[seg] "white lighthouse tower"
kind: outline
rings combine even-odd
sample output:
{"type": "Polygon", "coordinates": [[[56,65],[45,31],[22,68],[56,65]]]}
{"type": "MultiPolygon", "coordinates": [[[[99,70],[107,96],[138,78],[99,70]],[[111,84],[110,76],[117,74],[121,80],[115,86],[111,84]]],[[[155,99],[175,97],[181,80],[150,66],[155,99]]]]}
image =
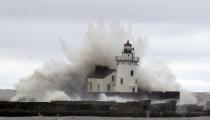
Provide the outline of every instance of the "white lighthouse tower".
{"type": "Polygon", "coordinates": [[[116,84],[115,88],[115,92],[137,92],[138,88],[137,87],[137,73],[138,67],[139,57],[135,57],[135,51],[128,39],[128,41],[124,44],[124,50],[123,48],[122,55],[120,56],[116,56],[115,59],[117,63],[117,79],[115,84],[116,84]]]}
{"type": "Polygon", "coordinates": [[[115,59],[117,63],[117,68],[115,69],[111,69],[106,66],[102,66],[98,65],[95,67],[95,71],[88,77],[87,86],[87,91],[90,92],[116,93],[121,92],[137,92],[138,88],[137,87],[137,73],[138,67],[139,57],[135,57],[135,53],[134,49],[128,40],[124,45],[123,51],[121,56],[116,56],[115,59]]]}

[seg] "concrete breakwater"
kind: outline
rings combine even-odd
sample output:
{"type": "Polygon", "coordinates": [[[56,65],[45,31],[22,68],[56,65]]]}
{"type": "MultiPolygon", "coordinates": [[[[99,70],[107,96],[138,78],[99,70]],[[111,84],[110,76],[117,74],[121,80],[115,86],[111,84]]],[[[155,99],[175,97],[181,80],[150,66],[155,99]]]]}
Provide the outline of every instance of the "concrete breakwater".
{"type": "Polygon", "coordinates": [[[151,100],[144,100],[142,101],[137,101],[121,103],[110,101],[63,101],[41,102],[0,102],[0,116],[100,116],[121,117],[178,117],[187,116],[191,117],[196,116],[205,116],[210,115],[210,113],[205,111],[183,112],[177,112],[176,109],[176,101],[171,100],[171,101],[160,103],[151,104],[151,100]]]}

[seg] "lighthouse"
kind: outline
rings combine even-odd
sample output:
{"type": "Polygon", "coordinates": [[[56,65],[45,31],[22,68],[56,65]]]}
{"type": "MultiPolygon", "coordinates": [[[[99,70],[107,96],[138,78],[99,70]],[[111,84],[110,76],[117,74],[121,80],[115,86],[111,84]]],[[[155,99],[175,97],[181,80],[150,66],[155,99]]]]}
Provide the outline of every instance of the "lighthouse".
{"type": "Polygon", "coordinates": [[[137,77],[137,73],[138,67],[139,57],[135,57],[135,50],[132,46],[132,45],[128,40],[124,45],[124,47],[122,51],[122,55],[121,56],[117,56],[116,55],[115,60],[117,63],[117,71],[116,76],[117,74],[116,88],[116,92],[137,92],[138,88],[137,87],[137,81],[138,81],[137,77]]]}
{"type": "Polygon", "coordinates": [[[96,65],[94,73],[93,73],[88,77],[87,82],[87,91],[90,92],[116,92],[126,92],[124,93],[134,92],[134,93],[138,92],[137,83],[138,80],[137,75],[138,65],[139,59],[140,58],[135,56],[135,50],[129,40],[126,40],[128,41],[124,44],[121,56],[115,56],[115,60],[117,65],[116,69],[111,69],[106,66],[104,66],[96,65]]]}

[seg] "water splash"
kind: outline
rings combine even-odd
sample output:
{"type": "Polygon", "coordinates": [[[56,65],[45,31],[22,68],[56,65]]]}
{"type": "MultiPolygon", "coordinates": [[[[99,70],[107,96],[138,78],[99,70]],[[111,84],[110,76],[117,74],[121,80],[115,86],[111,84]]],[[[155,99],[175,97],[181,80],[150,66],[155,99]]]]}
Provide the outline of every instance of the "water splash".
{"type": "MultiPolygon", "coordinates": [[[[92,73],[96,65],[103,65],[107,66],[111,68],[116,68],[116,64],[114,60],[115,56],[121,54],[122,45],[127,39],[131,39],[132,34],[130,29],[117,22],[110,22],[106,23],[101,21],[97,23],[93,23],[89,24],[88,30],[81,48],[76,54],[70,52],[64,52],[67,54],[68,61],[60,61],[52,60],[45,63],[41,69],[35,70],[33,74],[27,77],[21,79],[19,83],[16,85],[17,95],[11,100],[19,100],[20,98],[27,97],[33,98],[37,101],[46,101],[57,100],[59,95],[59,100],[76,100],[74,98],[85,99],[86,93],[86,85],[85,85],[87,77],[90,73],[92,73]]],[[[144,62],[140,65],[138,77],[138,87],[142,89],[150,91],[155,90],[161,91],[172,90],[180,90],[180,85],[177,83],[175,78],[168,67],[164,63],[151,61],[144,62]]],[[[145,46],[145,41],[140,38],[135,40],[136,56],[140,56],[142,60],[142,56],[145,46]]],[[[62,46],[65,46],[65,42],[64,43],[62,39],[62,46]]],[[[65,47],[65,51],[68,49],[65,47]]]]}

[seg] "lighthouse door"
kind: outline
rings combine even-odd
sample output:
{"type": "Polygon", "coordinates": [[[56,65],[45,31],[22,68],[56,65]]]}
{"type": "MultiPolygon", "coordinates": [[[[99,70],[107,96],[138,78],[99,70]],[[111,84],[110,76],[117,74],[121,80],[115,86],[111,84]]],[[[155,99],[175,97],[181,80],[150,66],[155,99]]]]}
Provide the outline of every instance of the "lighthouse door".
{"type": "Polygon", "coordinates": [[[132,92],[135,92],[135,88],[132,88],[132,92]]]}

